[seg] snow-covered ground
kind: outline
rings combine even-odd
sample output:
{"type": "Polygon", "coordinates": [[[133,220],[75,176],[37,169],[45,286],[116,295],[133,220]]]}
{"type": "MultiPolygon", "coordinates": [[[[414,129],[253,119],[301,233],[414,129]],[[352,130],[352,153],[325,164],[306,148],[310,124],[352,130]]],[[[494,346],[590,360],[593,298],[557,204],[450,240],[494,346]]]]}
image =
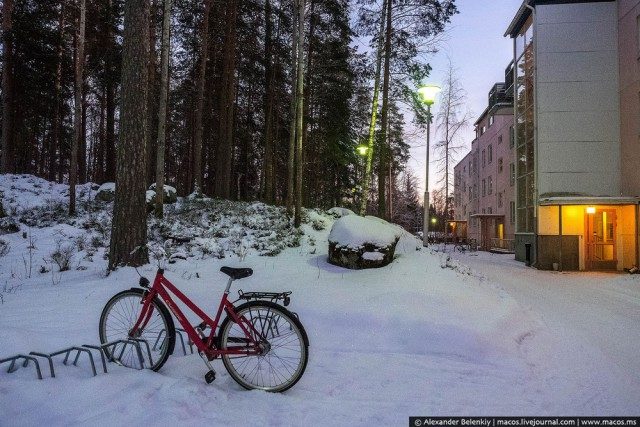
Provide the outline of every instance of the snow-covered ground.
{"type": "MultiPolygon", "coordinates": [[[[32,367],[7,375],[5,364],[0,371],[0,425],[202,425],[206,423],[217,425],[405,425],[409,415],[640,415],[640,332],[640,277],[537,272],[501,257],[485,254],[448,261],[445,254],[420,249],[420,243],[407,234],[399,241],[395,263],[382,269],[353,271],[333,266],[325,261],[331,217],[313,212],[296,247],[285,248],[276,256],[259,256],[262,246],[254,245],[257,227],[268,216],[262,208],[236,232],[254,237],[240,240],[255,246],[241,251],[225,243],[224,260],[198,251],[186,251],[186,259],[168,265],[166,276],[195,301],[213,311],[220,297],[226,278],[218,269],[224,265],[252,267],[255,275],[234,283],[234,290],[293,290],[291,309],[298,313],[308,333],[311,347],[308,368],[298,384],[281,395],[241,389],[228,375],[220,362],[213,362],[219,376],[211,386],[204,383],[205,366],[197,355],[183,356],[179,345],[160,372],[133,370],[111,365],[108,373],[92,377],[86,361],[66,368],[58,358],[55,379],[36,380],[32,367]]],[[[70,271],[60,273],[48,259],[57,245],[74,240],[86,231],[87,220],[39,228],[22,226],[28,238],[19,233],[0,236],[12,246],[9,254],[0,259],[0,288],[4,300],[0,307],[0,358],[31,350],[48,352],[74,344],[97,343],[98,316],[107,300],[116,292],[137,285],[137,271],[125,267],[106,277],[103,247],[75,253],[70,271]],[[31,259],[34,265],[30,279],[24,265],[31,259]]],[[[151,265],[138,270],[150,278],[156,269],[151,265]]]]}

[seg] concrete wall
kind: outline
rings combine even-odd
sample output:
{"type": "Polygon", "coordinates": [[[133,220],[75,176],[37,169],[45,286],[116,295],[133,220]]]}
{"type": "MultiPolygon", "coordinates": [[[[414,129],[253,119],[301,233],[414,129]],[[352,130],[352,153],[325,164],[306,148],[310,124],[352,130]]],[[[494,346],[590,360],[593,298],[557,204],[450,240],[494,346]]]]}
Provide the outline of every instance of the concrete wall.
{"type": "Polygon", "coordinates": [[[640,36],[639,20],[640,12],[640,0],[618,0],[618,7],[619,58],[620,78],[620,110],[622,166],[622,189],[623,195],[634,196],[640,195],[640,175],[637,170],[640,163],[640,36]]]}
{"type": "Polygon", "coordinates": [[[537,186],[539,195],[561,192],[569,192],[600,196],[619,196],[621,190],[620,163],[620,115],[617,18],[617,4],[612,2],[537,5],[535,18],[537,73],[536,89],[537,127],[537,186]]]}

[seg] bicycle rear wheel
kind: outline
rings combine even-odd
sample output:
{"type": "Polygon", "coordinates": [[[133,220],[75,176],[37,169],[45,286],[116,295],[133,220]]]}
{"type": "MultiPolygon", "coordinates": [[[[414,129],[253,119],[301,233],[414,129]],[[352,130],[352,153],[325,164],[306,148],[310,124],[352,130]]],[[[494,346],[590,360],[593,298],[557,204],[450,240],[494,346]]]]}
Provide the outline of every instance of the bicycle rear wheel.
{"type": "MultiPolygon", "coordinates": [[[[234,311],[253,325],[259,336],[253,336],[254,340],[260,342],[264,349],[263,354],[247,356],[223,355],[222,360],[225,367],[233,379],[245,389],[257,389],[273,392],[281,392],[290,388],[298,382],[305,371],[308,359],[308,339],[305,331],[299,320],[289,311],[275,303],[264,301],[253,301],[238,306],[234,311]]],[[[221,325],[219,337],[219,348],[223,350],[235,347],[252,348],[246,335],[237,323],[228,316],[221,325]]]]}
{"type": "MultiPolygon", "coordinates": [[[[159,300],[153,299],[151,316],[144,329],[138,331],[135,336],[139,343],[146,366],[155,371],[159,370],[173,351],[175,343],[175,330],[172,317],[164,305],[159,300]]],[[[102,344],[119,340],[130,340],[129,333],[136,323],[143,307],[144,290],[140,289],[130,289],[117,294],[108,301],[102,312],[99,325],[99,336],[102,344]]],[[[136,345],[120,343],[105,349],[106,356],[125,366],[135,368],[140,368],[136,345]]]]}

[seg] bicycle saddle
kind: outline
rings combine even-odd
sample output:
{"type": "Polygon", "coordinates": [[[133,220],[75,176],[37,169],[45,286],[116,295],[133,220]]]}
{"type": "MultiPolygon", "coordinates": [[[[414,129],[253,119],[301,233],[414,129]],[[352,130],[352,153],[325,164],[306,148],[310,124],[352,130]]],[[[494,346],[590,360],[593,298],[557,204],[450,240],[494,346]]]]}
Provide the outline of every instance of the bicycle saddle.
{"type": "Polygon", "coordinates": [[[250,268],[234,268],[225,266],[220,269],[221,272],[229,276],[234,280],[245,278],[250,276],[253,274],[253,270],[250,268]]]}

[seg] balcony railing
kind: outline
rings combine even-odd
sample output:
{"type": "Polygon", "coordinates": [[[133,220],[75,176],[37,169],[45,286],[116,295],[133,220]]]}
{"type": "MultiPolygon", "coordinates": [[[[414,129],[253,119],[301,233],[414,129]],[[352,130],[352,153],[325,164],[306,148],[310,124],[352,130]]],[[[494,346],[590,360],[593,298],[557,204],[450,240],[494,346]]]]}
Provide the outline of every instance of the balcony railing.
{"type": "Polygon", "coordinates": [[[491,238],[491,250],[497,250],[510,253],[514,253],[515,243],[515,239],[507,239],[491,238]]]}

